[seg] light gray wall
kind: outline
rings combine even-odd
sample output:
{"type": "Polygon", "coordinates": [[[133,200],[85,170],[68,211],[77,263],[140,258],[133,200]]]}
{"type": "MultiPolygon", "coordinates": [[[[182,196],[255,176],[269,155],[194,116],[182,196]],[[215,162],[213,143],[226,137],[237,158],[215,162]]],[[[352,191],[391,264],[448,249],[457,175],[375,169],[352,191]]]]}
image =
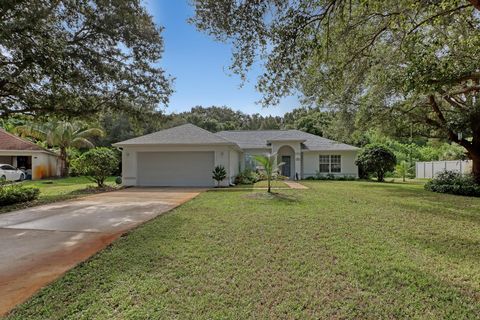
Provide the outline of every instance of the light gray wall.
{"type": "Polygon", "coordinates": [[[310,152],[303,152],[303,178],[314,176],[319,169],[319,155],[341,155],[341,173],[332,173],[336,175],[349,176],[353,176],[358,177],[358,168],[355,162],[357,155],[357,151],[314,151],[310,152]]]}

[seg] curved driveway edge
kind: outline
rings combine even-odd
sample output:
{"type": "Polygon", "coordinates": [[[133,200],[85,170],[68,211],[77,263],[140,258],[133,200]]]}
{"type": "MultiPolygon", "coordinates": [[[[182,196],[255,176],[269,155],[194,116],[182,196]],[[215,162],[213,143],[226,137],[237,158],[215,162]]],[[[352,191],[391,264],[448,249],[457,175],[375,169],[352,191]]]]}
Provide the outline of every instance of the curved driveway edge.
{"type": "Polygon", "coordinates": [[[205,189],[191,188],[130,188],[123,190],[93,195],[73,200],[29,208],[0,215],[0,316],[5,314],[18,304],[24,301],[41,288],[61,276],[67,271],[104,248],[127,231],[195,197],[205,189]]]}

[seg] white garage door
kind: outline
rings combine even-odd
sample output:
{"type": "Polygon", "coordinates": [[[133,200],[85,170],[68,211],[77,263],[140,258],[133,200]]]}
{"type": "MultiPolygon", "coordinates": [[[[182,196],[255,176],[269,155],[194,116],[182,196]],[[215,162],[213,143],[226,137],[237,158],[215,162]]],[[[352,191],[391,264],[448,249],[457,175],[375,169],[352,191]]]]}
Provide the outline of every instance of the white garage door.
{"type": "Polygon", "coordinates": [[[138,167],[137,170],[137,185],[142,186],[213,186],[212,173],[214,165],[214,152],[139,152],[137,158],[138,167]]]}

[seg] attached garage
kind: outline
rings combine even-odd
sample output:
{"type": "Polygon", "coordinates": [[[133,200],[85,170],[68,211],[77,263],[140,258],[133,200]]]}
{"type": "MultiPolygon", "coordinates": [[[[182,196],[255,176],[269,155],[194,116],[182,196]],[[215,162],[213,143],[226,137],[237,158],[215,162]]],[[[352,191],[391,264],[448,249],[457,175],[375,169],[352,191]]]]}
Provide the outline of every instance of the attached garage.
{"type": "Polygon", "coordinates": [[[241,151],[237,144],[226,140],[198,127],[191,124],[187,124],[113,144],[122,151],[122,182],[124,186],[157,187],[214,187],[216,183],[212,177],[212,172],[217,165],[225,168],[227,175],[225,179],[220,182],[220,186],[227,186],[232,182],[239,169],[238,159],[241,151]]]}
{"type": "Polygon", "coordinates": [[[215,156],[213,151],[207,151],[203,152],[137,152],[137,185],[140,186],[196,186],[200,187],[213,186],[212,173],[214,166],[215,156]]]}

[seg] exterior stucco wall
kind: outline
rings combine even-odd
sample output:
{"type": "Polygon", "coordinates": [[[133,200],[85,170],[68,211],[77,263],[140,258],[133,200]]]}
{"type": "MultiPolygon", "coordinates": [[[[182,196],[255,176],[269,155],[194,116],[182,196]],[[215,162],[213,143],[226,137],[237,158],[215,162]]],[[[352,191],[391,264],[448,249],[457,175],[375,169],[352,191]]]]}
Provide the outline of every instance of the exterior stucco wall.
{"type": "Polygon", "coordinates": [[[357,156],[357,151],[322,151],[320,152],[303,152],[303,178],[311,176],[315,176],[319,168],[319,155],[341,155],[341,173],[333,173],[334,175],[347,176],[353,176],[358,177],[358,168],[355,163],[357,156]]]}
{"type": "Polygon", "coordinates": [[[43,153],[32,156],[32,179],[35,180],[47,178],[52,177],[59,176],[59,172],[60,166],[58,157],[46,153],[43,153]]]}
{"type": "Polygon", "coordinates": [[[229,159],[230,167],[228,171],[229,173],[228,178],[229,176],[229,182],[233,184],[235,177],[239,174],[240,168],[240,158],[242,154],[238,151],[234,150],[230,150],[230,155],[229,153],[230,161],[229,159]]]}
{"type": "MultiPolygon", "coordinates": [[[[124,186],[134,186],[138,185],[137,176],[138,161],[137,152],[178,152],[187,151],[191,152],[198,151],[214,151],[214,166],[220,165],[224,166],[227,172],[227,177],[235,176],[235,173],[232,173],[233,167],[230,163],[231,151],[236,151],[228,146],[207,146],[139,146],[123,147],[122,154],[122,181],[124,186]]],[[[228,178],[221,182],[221,186],[228,186],[230,182],[228,178]]]]}
{"type": "Polygon", "coordinates": [[[60,161],[58,157],[52,154],[46,152],[24,151],[0,151],[0,157],[8,156],[12,157],[12,165],[17,167],[16,156],[24,156],[31,157],[32,163],[32,179],[37,180],[47,178],[55,177],[60,175],[60,161]]]}

